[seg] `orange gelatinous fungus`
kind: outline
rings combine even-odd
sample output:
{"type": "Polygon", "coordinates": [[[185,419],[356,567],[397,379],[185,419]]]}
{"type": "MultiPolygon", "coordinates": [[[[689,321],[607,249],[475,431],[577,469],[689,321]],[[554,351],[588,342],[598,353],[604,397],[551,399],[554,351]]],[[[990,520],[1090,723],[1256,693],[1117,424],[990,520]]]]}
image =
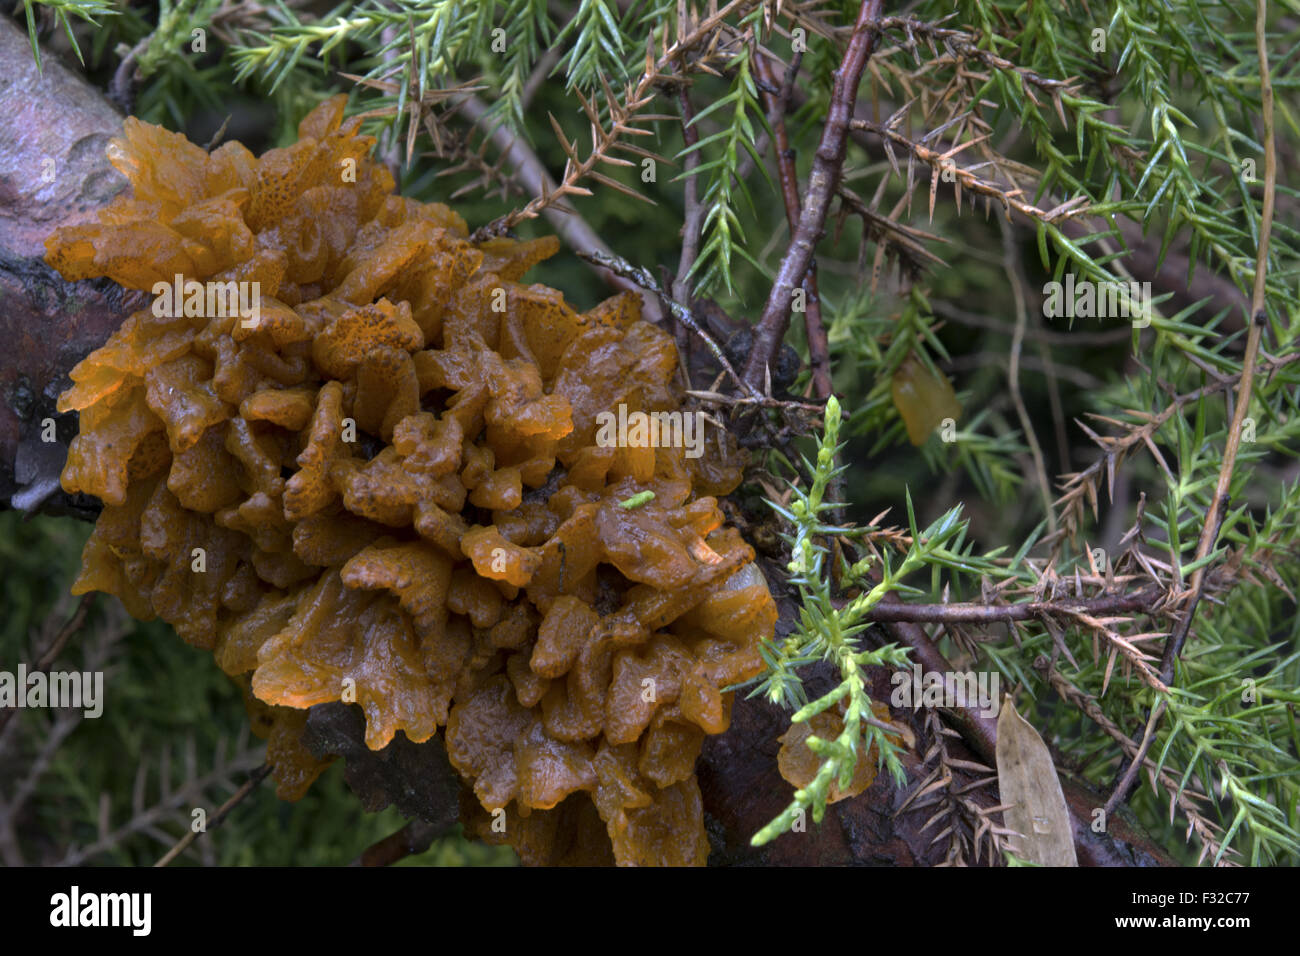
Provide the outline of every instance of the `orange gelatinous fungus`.
{"type": "Polygon", "coordinates": [[[630,449],[596,441],[602,418],[623,411],[685,415],[672,337],[640,319],[638,298],[626,293],[579,314],[554,290],[518,281],[559,247],[556,239],[470,241],[464,220],[447,207],[399,197],[337,96],[302,120],[297,144],[256,158],[235,142],[207,154],[178,136],[129,118],[109,154],[134,187],[90,223],[58,230],[46,241],[47,261],[70,279],[106,276],[159,297],[77,366],[59,407],[81,413],[62,484],[105,502],[73,590],[112,592],[138,618],[161,617],[241,684],[284,798],[299,798],[323,767],[300,743],[307,707],[336,700],[361,706],[370,748],[384,748],[400,730],[417,743],[440,733],[469,793],[461,808],[469,832],[513,845],[526,863],[702,864],[708,851],[694,764],[704,737],[728,727],[731,686],[761,670],[760,643],[773,635],[777,611],[748,545],[724,522],[715,497],[735,490],[742,462],[727,435],[707,435],[702,456],[664,442],[630,449]],[[648,503],[630,510],[620,503],[648,492],[648,503]],[[493,811],[505,812],[506,831],[491,824],[493,811]]]}

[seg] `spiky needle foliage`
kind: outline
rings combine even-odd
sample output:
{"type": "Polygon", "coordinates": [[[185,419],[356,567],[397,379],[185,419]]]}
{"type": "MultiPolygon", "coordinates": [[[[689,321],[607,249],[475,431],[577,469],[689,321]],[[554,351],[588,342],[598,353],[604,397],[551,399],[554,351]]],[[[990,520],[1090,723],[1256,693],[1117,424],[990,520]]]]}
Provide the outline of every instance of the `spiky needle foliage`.
{"type": "MultiPolygon", "coordinates": [[[[842,707],[842,733],[833,741],[809,735],[805,745],[823,760],[812,782],[795,792],[791,805],[753,837],[753,845],[762,845],[791,828],[800,815],[811,811],[814,822],[822,821],[832,783],[847,789],[860,760],[874,747],[882,763],[901,786],[905,778],[897,737],[873,717],[864,677],[865,667],[907,664],[907,651],[892,644],[874,650],[859,650],[855,640],[868,626],[867,613],[891,591],[901,590],[903,577],[927,564],[965,566],[961,549],[964,530],[958,505],[918,534],[910,498],[907,503],[912,532],[911,545],[895,568],[887,554],[881,557],[879,582],[839,607],[827,564],[830,555],[822,540],[849,530],[826,525],[820,518],[835,505],[826,500],[827,487],[843,467],[836,464],[841,411],[837,398],[829,398],[815,461],[804,463],[812,478],[807,492],[793,486],[793,498],[788,506],[771,504],[796,529],[791,539],[790,581],[798,590],[801,608],[798,628],[781,642],[762,648],[768,672],[750,695],[763,694],[776,704],[800,705],[790,719],[796,724],[835,707],[842,707]],[[833,690],[812,701],[806,701],[798,668],[818,659],[831,662],[842,679],[833,690]]],[[[841,568],[840,585],[865,585],[872,562],[871,557],[841,568]]]]}

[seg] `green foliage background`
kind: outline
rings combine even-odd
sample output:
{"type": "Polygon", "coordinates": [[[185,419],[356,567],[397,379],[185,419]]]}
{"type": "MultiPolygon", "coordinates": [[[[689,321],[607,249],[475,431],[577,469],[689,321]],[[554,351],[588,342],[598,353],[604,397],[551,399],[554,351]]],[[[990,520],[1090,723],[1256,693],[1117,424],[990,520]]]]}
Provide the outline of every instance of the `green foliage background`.
{"type": "MultiPolygon", "coordinates": [[[[185,781],[184,750],[191,741],[198,775],[207,774],[223,741],[228,753],[248,723],[239,689],[214,665],[211,654],[186,645],[161,621],[144,624],[127,620],[112,598],[100,597],[85,627],[55,668],[73,670],[81,659],[77,645],[97,629],[124,621],[127,627],[105,679],[105,704],[101,718],[83,720],[54,754],[25,815],[17,821],[18,839],[29,863],[56,863],[69,848],[95,842],[103,794],[113,829],[132,819],[131,798],[139,767],[147,768],[146,804],[157,800],[159,775],[169,769],[173,788],[185,781]]],[[[365,814],[343,781],[342,764],[336,761],[300,802],[290,804],[277,800],[272,782],[263,782],[222,824],[200,837],[205,850],[218,865],[345,865],[406,822],[392,807],[377,814],[365,814]]],[[[60,625],[76,606],[66,592],[76,573],[90,526],[74,520],[42,517],[26,522],[15,512],[0,512],[0,597],[7,612],[0,622],[0,669],[14,670],[19,661],[31,664],[43,648],[32,646],[32,638],[51,615],[60,625]]],[[[174,820],[188,821],[189,807],[157,829],[171,838],[165,843],[147,833],[134,833],[86,861],[91,865],[153,865],[185,831],[174,820]]],[[[485,866],[513,864],[513,852],[449,837],[435,842],[426,853],[400,861],[397,865],[485,866]]],[[[39,748],[47,735],[50,712],[22,710],[8,733],[22,754],[39,748]]],[[[215,799],[203,803],[209,816],[246,777],[232,774],[232,785],[209,790],[215,799]]],[[[170,865],[186,866],[198,858],[185,854],[170,865]]],[[[7,765],[26,773],[28,761],[16,759],[7,765]]]]}

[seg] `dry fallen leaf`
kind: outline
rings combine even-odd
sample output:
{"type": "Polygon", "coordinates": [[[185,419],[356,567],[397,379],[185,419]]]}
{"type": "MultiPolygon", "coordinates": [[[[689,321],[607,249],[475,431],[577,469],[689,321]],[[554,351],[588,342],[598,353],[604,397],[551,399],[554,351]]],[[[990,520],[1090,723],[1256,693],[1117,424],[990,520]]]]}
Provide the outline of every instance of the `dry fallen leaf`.
{"type": "MultiPolygon", "coordinates": [[[[779,738],[782,744],[778,756],[778,768],[783,778],[798,789],[808,786],[816,775],[823,758],[809,750],[804,741],[812,734],[826,740],[834,740],[843,730],[843,721],[837,714],[822,712],[805,721],[794,724],[779,738]]],[[[869,787],[876,776],[877,751],[873,745],[867,754],[859,756],[853,777],[847,790],[841,791],[833,781],[829,787],[828,805],[855,796],[869,787]]]]}
{"type": "MultiPolygon", "coordinates": [[[[824,740],[834,740],[844,731],[843,716],[832,711],[824,711],[803,722],[792,725],[779,739],[782,745],[778,755],[778,769],[784,779],[797,788],[804,788],[810,784],[820,768],[823,758],[809,749],[804,741],[812,734],[824,740]]],[[[841,791],[835,781],[831,783],[828,793],[828,805],[855,796],[869,788],[877,775],[878,750],[874,744],[864,754],[860,751],[854,774],[847,789],[841,791]]],[[[915,739],[906,727],[898,726],[899,734],[889,733],[889,739],[895,744],[912,750],[915,746],[915,739]]],[[[883,704],[871,703],[874,718],[892,727],[889,708],[883,704]]]]}
{"type": "Polygon", "coordinates": [[[962,414],[962,408],[949,381],[941,375],[937,377],[918,361],[909,356],[901,365],[891,380],[891,394],[896,407],[904,421],[911,444],[918,446],[923,445],[933,432],[946,418],[959,419],[962,414]]]}
{"type": "Polygon", "coordinates": [[[1031,724],[1018,714],[1009,696],[1005,696],[997,724],[996,758],[1001,802],[1009,807],[1003,814],[1005,825],[1017,833],[1007,840],[1008,848],[1020,858],[1045,866],[1077,866],[1069,813],[1051,756],[1041,737],[1031,724]]]}

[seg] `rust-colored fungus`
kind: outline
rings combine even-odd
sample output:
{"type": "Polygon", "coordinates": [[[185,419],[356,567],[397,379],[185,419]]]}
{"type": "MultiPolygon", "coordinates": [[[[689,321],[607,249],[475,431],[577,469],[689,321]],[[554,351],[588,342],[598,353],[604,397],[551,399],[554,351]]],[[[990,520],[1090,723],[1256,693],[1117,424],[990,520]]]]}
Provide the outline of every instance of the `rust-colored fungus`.
{"type": "Polygon", "coordinates": [[[371,749],[383,748],[399,731],[416,743],[442,732],[450,759],[468,785],[461,812],[471,833],[514,846],[526,863],[700,864],[708,854],[694,765],[704,736],[727,729],[731,686],[760,670],[759,641],[772,635],[777,612],[748,545],[724,521],[715,499],[740,481],[734,454],[715,433],[700,458],[679,447],[606,447],[596,439],[601,412],[681,412],[672,338],[640,319],[637,298],[623,294],[579,315],[553,290],[518,283],[527,268],[558,250],[556,240],[469,242],[464,221],[447,207],[394,196],[390,173],[367,158],[372,144],[335,96],[301,122],[298,144],[256,158],[236,142],[207,153],[177,135],[129,118],[109,157],[135,187],[91,224],[58,230],[47,242],[47,260],[70,279],[104,276],[157,297],[76,368],[59,408],[81,412],[62,485],[105,502],[73,590],[115,593],[137,618],[162,617],[245,686],[252,722],[267,735],[281,796],[298,798],[323,768],[299,742],[307,707],[331,700],[361,705],[371,749]]]}

